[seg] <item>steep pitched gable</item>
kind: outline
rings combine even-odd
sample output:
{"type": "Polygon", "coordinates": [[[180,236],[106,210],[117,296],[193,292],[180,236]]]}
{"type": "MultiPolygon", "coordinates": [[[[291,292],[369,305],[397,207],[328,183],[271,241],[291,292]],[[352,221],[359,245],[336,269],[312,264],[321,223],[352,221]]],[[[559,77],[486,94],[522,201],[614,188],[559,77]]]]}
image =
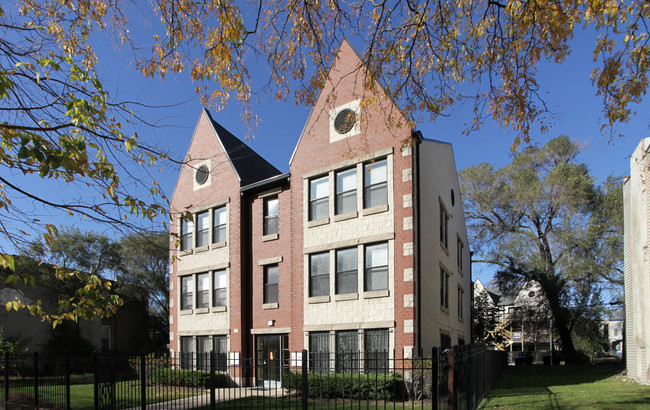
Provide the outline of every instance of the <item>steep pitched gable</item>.
{"type": "Polygon", "coordinates": [[[258,154],[242,141],[236,137],[213,119],[209,111],[205,110],[226,153],[235,171],[239,177],[241,186],[245,186],[260,181],[282,174],[281,172],[258,154]]]}

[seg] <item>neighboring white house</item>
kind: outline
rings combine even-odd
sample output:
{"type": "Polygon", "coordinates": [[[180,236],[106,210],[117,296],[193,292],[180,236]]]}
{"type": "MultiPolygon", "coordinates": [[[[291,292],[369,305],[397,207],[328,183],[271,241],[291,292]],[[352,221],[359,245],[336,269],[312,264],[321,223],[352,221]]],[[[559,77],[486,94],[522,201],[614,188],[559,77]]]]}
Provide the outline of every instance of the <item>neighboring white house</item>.
{"type": "Polygon", "coordinates": [[[624,229],[625,246],[624,250],[625,268],[625,303],[626,363],[628,375],[644,383],[650,383],[650,356],[647,349],[650,344],[650,251],[648,247],[648,236],[650,229],[650,192],[647,188],[647,181],[649,176],[650,156],[647,155],[650,147],[650,138],[645,138],[639,143],[630,160],[630,175],[624,180],[624,229]]]}
{"type": "MultiPolygon", "coordinates": [[[[552,332],[550,314],[545,306],[539,284],[535,282],[529,282],[519,289],[513,291],[509,294],[495,287],[486,287],[478,278],[474,283],[474,301],[482,291],[486,293],[491,304],[499,309],[497,317],[497,325],[494,331],[500,333],[500,337],[505,339],[496,347],[510,352],[511,361],[523,354],[534,356],[536,361],[542,361],[543,356],[549,355],[549,351],[553,348],[551,341],[552,332]]],[[[486,343],[494,342],[493,336],[486,343]]]]}

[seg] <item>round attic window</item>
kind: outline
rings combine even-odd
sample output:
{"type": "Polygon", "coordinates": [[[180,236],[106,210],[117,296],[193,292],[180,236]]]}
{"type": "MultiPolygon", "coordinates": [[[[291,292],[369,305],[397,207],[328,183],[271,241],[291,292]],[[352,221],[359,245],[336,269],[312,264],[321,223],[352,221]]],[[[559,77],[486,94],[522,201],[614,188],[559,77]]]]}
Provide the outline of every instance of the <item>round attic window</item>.
{"type": "Polygon", "coordinates": [[[195,179],[198,184],[200,185],[204,184],[207,180],[209,173],[208,167],[205,165],[201,165],[197,170],[195,175],[195,179]]]}
{"type": "Polygon", "coordinates": [[[356,121],[356,113],[352,110],[347,108],[340,111],[336,116],[334,122],[334,127],[336,131],[340,134],[345,134],[349,132],[353,127],[356,121]]]}

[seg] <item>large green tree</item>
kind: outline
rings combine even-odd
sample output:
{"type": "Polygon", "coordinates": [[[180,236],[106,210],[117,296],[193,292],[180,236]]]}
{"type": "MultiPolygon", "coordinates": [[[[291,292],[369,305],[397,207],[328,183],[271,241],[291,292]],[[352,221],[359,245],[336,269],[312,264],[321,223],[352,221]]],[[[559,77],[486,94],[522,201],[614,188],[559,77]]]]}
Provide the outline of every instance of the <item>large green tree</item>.
{"type": "Polygon", "coordinates": [[[546,299],[565,352],[569,360],[576,357],[572,333],[579,321],[597,314],[595,310],[602,306],[602,290],[604,286],[621,283],[622,237],[619,224],[623,208],[612,198],[621,194],[620,187],[609,180],[601,184],[592,177],[587,166],[576,161],[581,149],[565,135],[550,141],[542,147],[530,147],[516,154],[511,164],[499,169],[484,163],[461,170],[460,176],[467,222],[474,254],[474,263],[486,263],[496,267],[498,284],[503,290],[532,280],[538,283],[546,299]]]}
{"type": "Polygon", "coordinates": [[[169,339],[169,237],[167,232],[133,234],[123,237],[119,244],[121,259],[119,270],[118,281],[129,285],[130,296],[147,301],[149,305],[149,321],[151,340],[148,348],[154,351],[156,347],[164,351],[169,339]]]}
{"type": "MultiPolygon", "coordinates": [[[[66,215],[111,225],[115,229],[134,229],[132,214],[156,221],[166,211],[166,201],[148,167],[170,159],[158,146],[125,126],[137,120],[133,104],[117,99],[115,94],[104,88],[98,72],[111,70],[110,61],[99,62],[95,48],[99,38],[109,38],[133,56],[136,66],[144,76],[163,78],[171,73],[188,72],[204,102],[221,108],[234,99],[243,103],[243,115],[248,124],[257,122],[251,105],[263,94],[312,106],[323,84],[344,35],[360,46],[362,61],[369,70],[355,70],[359,85],[371,90],[379,81],[391,98],[400,105],[408,121],[448,114],[456,104],[469,103],[475,115],[468,128],[476,129],[489,117],[514,133],[515,143],[528,140],[533,132],[546,130],[553,119],[539,76],[540,67],[548,63],[563,63],[571,53],[571,40],[578,29],[594,34],[591,80],[596,93],[602,98],[602,124],[610,129],[629,120],[647,92],[650,49],[646,19],[650,10],[648,1],[498,1],[444,0],[433,2],[414,0],[348,2],[279,0],[243,3],[232,0],[155,0],[150,7],[113,0],[14,0],[0,4],[0,155],[0,235],[18,248],[32,239],[27,235],[37,231],[50,246],[57,238],[55,218],[66,215]],[[53,198],[39,190],[33,179],[41,178],[65,188],[75,184],[84,194],[53,198]],[[20,198],[26,198],[40,212],[34,213],[20,198]]],[[[0,249],[0,266],[13,268],[12,249],[0,249]]]]}

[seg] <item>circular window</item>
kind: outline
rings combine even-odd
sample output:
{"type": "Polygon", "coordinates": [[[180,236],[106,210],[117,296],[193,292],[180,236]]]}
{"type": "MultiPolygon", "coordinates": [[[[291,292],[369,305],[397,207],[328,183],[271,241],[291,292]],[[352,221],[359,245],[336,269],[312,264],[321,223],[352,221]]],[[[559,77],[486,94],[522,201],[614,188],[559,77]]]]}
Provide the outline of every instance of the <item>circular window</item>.
{"type": "Polygon", "coordinates": [[[353,110],[349,109],[344,109],[338,113],[334,121],[334,127],[336,131],[340,134],[345,134],[351,130],[354,125],[356,121],[356,114],[353,110]]]}
{"type": "Polygon", "coordinates": [[[535,293],[534,291],[530,291],[528,294],[529,297],[531,298],[535,297],[535,293]]]}
{"type": "Polygon", "coordinates": [[[197,170],[195,175],[195,179],[198,184],[200,185],[204,184],[207,180],[209,173],[208,167],[205,165],[201,165],[197,170]]]}
{"type": "Polygon", "coordinates": [[[451,189],[451,203],[453,207],[455,204],[455,193],[453,189],[451,189]]]}

